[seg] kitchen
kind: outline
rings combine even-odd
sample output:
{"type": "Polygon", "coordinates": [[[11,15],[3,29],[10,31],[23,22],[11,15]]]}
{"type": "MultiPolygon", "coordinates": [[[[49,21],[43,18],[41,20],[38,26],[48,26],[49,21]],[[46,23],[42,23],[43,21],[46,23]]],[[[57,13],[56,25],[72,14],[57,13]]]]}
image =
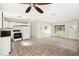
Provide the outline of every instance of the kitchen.
{"type": "Polygon", "coordinates": [[[0,33],[0,52],[1,50],[0,55],[9,55],[10,54],[12,49],[11,48],[11,43],[12,41],[16,41],[21,40],[30,39],[30,25],[31,27],[30,22],[31,21],[23,22],[19,20],[20,21],[15,21],[17,19],[13,19],[14,21],[8,20],[11,18],[8,18],[4,17],[4,12],[0,11],[0,23],[1,21],[0,26],[0,30],[1,28],[0,33]]]}

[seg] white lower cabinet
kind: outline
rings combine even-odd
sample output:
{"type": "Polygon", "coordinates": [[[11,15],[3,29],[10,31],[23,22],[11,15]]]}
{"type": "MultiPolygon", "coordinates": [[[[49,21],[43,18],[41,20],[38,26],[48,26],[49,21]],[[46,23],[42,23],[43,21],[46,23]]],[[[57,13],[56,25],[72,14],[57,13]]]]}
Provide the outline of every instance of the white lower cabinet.
{"type": "Polygon", "coordinates": [[[22,36],[23,40],[28,39],[30,39],[30,28],[25,26],[21,27],[22,36]]]}
{"type": "Polygon", "coordinates": [[[9,55],[9,52],[11,52],[11,42],[10,37],[0,37],[0,56],[5,56],[9,55]]]}

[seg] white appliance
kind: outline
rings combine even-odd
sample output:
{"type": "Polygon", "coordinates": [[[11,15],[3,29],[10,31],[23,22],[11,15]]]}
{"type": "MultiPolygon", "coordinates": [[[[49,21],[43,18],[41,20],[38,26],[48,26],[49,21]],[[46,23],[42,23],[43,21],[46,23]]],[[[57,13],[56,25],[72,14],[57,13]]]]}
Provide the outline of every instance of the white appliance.
{"type": "Polygon", "coordinates": [[[22,40],[22,32],[21,34],[20,30],[13,30],[12,32],[12,36],[11,34],[12,41],[15,41],[22,40]]]}
{"type": "Polygon", "coordinates": [[[28,39],[30,39],[30,27],[25,25],[26,26],[22,26],[21,29],[22,36],[23,40],[28,39]]]}

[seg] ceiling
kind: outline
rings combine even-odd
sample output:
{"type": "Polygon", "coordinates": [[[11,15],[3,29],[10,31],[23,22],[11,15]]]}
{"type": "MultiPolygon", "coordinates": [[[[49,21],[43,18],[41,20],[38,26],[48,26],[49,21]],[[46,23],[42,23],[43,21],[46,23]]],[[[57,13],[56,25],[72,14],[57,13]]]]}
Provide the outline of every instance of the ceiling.
{"type": "Polygon", "coordinates": [[[41,14],[38,12],[33,8],[32,9],[29,13],[25,13],[26,8],[30,5],[25,5],[18,3],[3,3],[1,4],[0,5],[0,10],[4,11],[4,16],[11,19],[11,18],[14,19],[19,19],[23,21],[24,20],[29,20],[33,21],[37,20],[40,21],[44,21],[53,23],[65,21],[75,20],[79,20],[79,4],[77,3],[54,3],[47,5],[38,5],[40,6],[36,5],[41,8],[44,12],[45,13],[41,14]]]}

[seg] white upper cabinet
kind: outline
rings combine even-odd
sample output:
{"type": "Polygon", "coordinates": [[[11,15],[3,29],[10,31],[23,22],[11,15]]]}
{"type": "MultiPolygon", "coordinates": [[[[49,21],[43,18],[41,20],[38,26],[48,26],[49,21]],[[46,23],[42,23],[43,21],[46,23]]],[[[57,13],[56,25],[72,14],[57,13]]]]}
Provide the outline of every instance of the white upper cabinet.
{"type": "Polygon", "coordinates": [[[0,10],[0,30],[2,27],[2,12],[0,10]]]}
{"type": "Polygon", "coordinates": [[[4,28],[7,28],[8,24],[7,22],[9,21],[4,21],[4,28]]]}

